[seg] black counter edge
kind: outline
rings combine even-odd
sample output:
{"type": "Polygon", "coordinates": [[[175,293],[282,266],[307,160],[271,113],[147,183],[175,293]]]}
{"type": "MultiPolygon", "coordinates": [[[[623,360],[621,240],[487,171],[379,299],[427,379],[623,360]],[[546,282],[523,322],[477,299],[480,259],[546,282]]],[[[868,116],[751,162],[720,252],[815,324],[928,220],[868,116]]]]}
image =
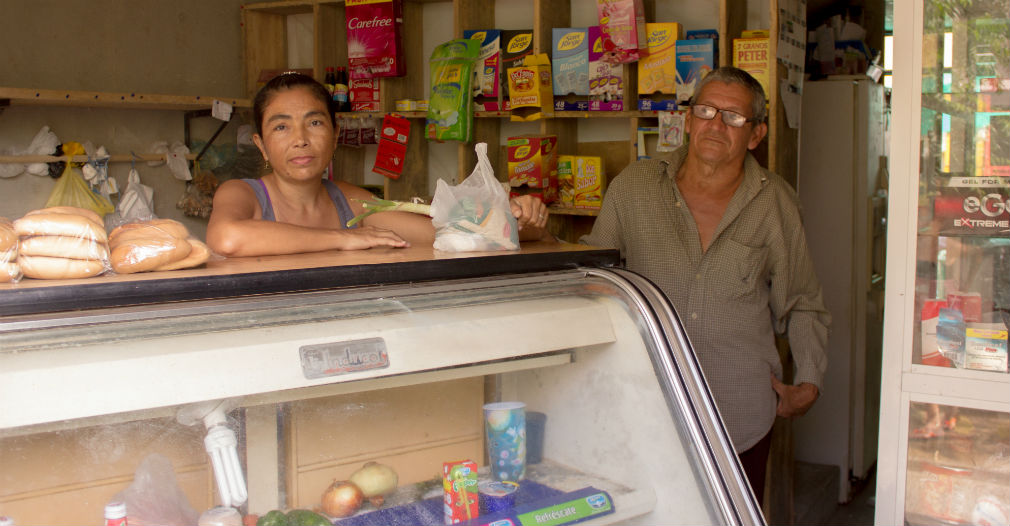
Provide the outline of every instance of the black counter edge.
{"type": "Polygon", "coordinates": [[[587,250],[524,254],[510,254],[388,263],[336,266],[236,274],[129,281],[86,283],[62,286],[16,288],[0,291],[0,317],[40,314],[185,301],[232,298],[242,296],[313,291],[372,285],[488,277],[497,275],[544,272],[582,267],[612,267],[619,264],[619,252],[611,249],[591,249],[587,250]]]}

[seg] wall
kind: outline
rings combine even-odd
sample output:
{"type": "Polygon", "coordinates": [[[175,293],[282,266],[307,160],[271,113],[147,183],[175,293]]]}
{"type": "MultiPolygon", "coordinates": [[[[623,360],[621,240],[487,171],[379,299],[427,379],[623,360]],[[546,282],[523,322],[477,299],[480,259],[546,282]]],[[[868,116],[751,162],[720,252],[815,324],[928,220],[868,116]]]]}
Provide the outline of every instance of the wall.
{"type": "MultiPolygon", "coordinates": [[[[4,0],[0,20],[0,49],[4,49],[5,64],[0,70],[0,86],[8,87],[238,97],[243,95],[239,12],[240,0],[174,0],[170,2],[133,2],[126,0],[93,0],[85,3],[54,0],[4,0]]],[[[183,112],[72,108],[34,108],[14,105],[0,113],[0,152],[23,150],[42,126],[47,124],[62,141],[86,141],[105,146],[112,154],[145,153],[155,141],[183,141],[183,112]]],[[[24,174],[0,181],[0,215],[14,217],[44,205],[55,180],[24,174]]],[[[137,166],[143,183],[155,188],[155,212],[162,217],[183,218],[174,205],[185,189],[184,183],[173,178],[167,168],[142,165],[137,166]]],[[[194,128],[194,139],[208,139],[217,124],[201,118],[194,128]]],[[[124,189],[130,164],[112,164],[110,171],[124,189]]],[[[236,126],[232,123],[218,139],[218,143],[234,143],[236,126]]],[[[191,229],[203,238],[206,221],[186,219],[191,229]]]]}

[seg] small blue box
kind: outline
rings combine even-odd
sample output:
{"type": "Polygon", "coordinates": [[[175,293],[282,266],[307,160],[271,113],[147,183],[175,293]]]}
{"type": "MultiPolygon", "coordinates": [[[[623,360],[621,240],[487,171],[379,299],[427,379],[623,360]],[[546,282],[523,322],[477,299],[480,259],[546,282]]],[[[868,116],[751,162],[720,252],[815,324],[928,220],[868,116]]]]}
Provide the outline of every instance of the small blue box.
{"type": "Polygon", "coordinates": [[[676,94],[678,103],[687,103],[693,95],[695,87],[701,79],[715,68],[717,61],[717,57],[715,53],[716,39],[692,39],[690,40],[678,40],[676,46],[676,94]]]}
{"type": "Polygon", "coordinates": [[[553,91],[554,95],[589,95],[589,45],[587,28],[552,28],[552,61],[553,91]]]}

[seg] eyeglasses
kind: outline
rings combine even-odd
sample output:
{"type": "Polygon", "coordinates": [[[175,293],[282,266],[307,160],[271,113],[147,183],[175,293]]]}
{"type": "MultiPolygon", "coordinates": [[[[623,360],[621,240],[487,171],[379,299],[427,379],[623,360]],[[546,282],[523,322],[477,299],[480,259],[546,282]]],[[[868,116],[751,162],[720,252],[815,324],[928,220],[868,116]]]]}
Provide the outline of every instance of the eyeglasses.
{"type": "Polygon", "coordinates": [[[733,111],[722,109],[707,105],[701,104],[696,104],[691,107],[692,115],[704,120],[711,120],[715,118],[718,113],[722,113],[722,120],[728,126],[739,128],[744,126],[748,122],[757,122],[758,119],[748,118],[741,114],[733,111]]]}

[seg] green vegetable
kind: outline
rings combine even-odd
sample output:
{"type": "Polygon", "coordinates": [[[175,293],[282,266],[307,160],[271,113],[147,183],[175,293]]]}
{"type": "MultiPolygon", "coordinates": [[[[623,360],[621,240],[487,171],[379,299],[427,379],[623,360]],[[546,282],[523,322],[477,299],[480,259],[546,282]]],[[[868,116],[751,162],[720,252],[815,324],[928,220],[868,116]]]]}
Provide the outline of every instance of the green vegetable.
{"type": "Polygon", "coordinates": [[[347,227],[350,227],[364,219],[366,217],[377,212],[394,211],[401,211],[421,214],[431,216],[431,206],[427,204],[388,200],[376,197],[368,201],[357,199],[352,199],[362,204],[366,211],[356,216],[347,222],[347,227]]]}
{"type": "Polygon", "coordinates": [[[304,509],[297,509],[287,512],[287,522],[289,526],[332,526],[332,523],[325,517],[313,511],[304,509]]]}
{"type": "Polygon", "coordinates": [[[282,512],[278,510],[272,510],[258,519],[255,526],[289,526],[288,517],[282,512]]]}

